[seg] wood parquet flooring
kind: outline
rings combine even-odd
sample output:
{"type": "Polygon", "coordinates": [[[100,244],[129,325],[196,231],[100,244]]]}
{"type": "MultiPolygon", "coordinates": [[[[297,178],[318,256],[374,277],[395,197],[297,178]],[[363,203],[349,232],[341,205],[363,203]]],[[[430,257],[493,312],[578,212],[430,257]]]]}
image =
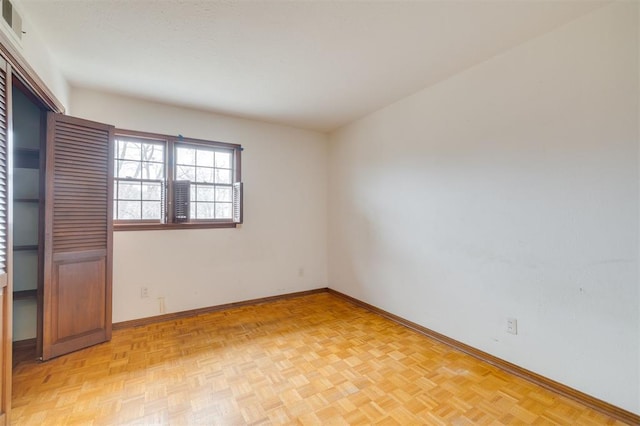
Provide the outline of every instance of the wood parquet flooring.
{"type": "Polygon", "coordinates": [[[327,293],[308,296],[200,315],[195,317],[114,331],[112,341],[43,363],[21,360],[14,369],[12,423],[16,425],[147,425],[156,424],[189,425],[194,424],[221,425],[296,424],[315,425],[370,424],[393,425],[463,425],[544,424],[575,425],[622,424],[590,409],[495,368],[327,293]]]}

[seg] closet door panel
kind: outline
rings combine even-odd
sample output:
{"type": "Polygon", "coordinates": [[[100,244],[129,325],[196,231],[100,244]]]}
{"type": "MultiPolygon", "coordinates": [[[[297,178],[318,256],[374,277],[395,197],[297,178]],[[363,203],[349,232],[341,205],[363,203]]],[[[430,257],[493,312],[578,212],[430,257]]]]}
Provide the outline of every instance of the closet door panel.
{"type": "Polygon", "coordinates": [[[75,340],[77,336],[94,336],[87,339],[89,344],[98,343],[107,339],[105,332],[106,328],[105,319],[106,296],[105,291],[105,279],[106,275],[105,254],[101,253],[92,254],[88,253],[70,253],[70,256],[58,257],[54,263],[54,272],[51,287],[51,293],[56,299],[52,305],[52,322],[52,332],[56,333],[54,340],[61,342],[69,339],[75,340]],[[95,309],[86,309],[87,305],[95,309]]]}
{"type": "Polygon", "coordinates": [[[111,298],[113,175],[113,127],[49,112],[47,119],[47,145],[45,213],[45,258],[43,346],[42,356],[44,360],[109,340],[111,336],[111,298]]]}

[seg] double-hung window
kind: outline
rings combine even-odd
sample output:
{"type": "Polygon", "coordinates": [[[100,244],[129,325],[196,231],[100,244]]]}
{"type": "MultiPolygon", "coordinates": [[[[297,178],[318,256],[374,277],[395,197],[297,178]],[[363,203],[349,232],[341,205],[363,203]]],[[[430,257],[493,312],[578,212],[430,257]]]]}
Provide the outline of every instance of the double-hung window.
{"type": "Polygon", "coordinates": [[[190,211],[192,220],[233,220],[233,149],[182,143],[176,143],[175,148],[175,167],[176,181],[190,181],[190,211]]]}
{"type": "Polygon", "coordinates": [[[122,136],[118,135],[115,139],[114,184],[114,216],[117,221],[128,222],[162,222],[165,210],[166,156],[166,141],[122,136]]]}
{"type": "Polygon", "coordinates": [[[114,229],[164,229],[222,227],[233,227],[242,222],[242,188],[240,170],[240,145],[129,131],[117,130],[115,141],[114,202],[114,229]]]}

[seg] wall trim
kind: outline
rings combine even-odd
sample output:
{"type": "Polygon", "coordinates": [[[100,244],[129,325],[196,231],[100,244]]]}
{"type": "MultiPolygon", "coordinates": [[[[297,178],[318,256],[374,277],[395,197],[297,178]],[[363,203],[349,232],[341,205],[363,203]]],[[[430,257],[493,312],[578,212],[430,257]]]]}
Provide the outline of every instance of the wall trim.
{"type": "Polygon", "coordinates": [[[566,397],[616,419],[634,425],[640,425],[640,416],[565,385],[497,357],[415,323],[333,289],[327,288],[327,292],[353,304],[379,315],[457,350],[496,367],[508,373],[512,374],[560,395],[566,397]]]}
{"type": "Polygon", "coordinates": [[[16,365],[23,361],[29,360],[31,361],[37,359],[36,349],[37,345],[37,341],[35,337],[22,340],[12,342],[12,367],[16,367],[16,365]]]}
{"type": "Polygon", "coordinates": [[[35,349],[36,345],[36,338],[29,338],[24,340],[14,341],[13,340],[12,345],[15,350],[26,350],[35,349]]]}
{"type": "Polygon", "coordinates": [[[309,290],[248,300],[200,308],[172,313],[113,323],[112,330],[117,330],[148,325],[156,323],[191,317],[203,314],[225,310],[243,306],[254,305],[305,296],[315,294],[327,292],[329,289],[325,287],[309,290]]]}

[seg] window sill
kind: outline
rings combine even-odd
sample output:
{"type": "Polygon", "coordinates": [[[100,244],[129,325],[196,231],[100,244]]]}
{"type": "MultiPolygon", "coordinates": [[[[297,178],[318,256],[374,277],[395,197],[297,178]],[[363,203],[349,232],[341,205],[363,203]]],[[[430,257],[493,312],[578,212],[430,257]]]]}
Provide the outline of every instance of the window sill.
{"type": "Polygon", "coordinates": [[[157,223],[114,223],[113,228],[114,231],[132,231],[155,230],[203,229],[222,228],[236,228],[238,224],[229,222],[195,222],[191,223],[169,223],[165,224],[157,223]]]}

